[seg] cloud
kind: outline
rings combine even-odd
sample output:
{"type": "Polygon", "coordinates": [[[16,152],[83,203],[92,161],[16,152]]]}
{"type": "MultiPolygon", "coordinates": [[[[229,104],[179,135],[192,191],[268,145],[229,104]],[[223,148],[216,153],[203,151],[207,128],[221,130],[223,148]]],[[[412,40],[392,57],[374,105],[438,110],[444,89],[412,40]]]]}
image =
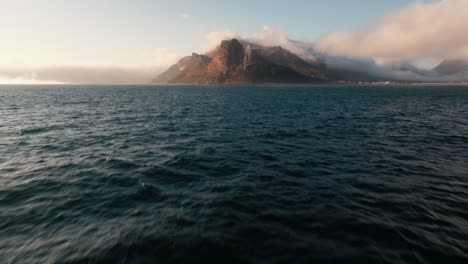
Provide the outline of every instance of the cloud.
{"type": "Polygon", "coordinates": [[[147,61],[146,65],[156,65],[161,67],[165,67],[171,65],[175,63],[182,57],[183,57],[183,54],[177,53],[172,51],[167,48],[156,48],[148,55],[147,56],[147,61]]]}
{"type": "Polygon", "coordinates": [[[145,84],[150,82],[157,74],[161,73],[164,68],[157,67],[139,68],[98,67],[63,66],[65,67],[50,67],[28,68],[0,68],[0,83],[3,84],[86,84],[145,84]]]}
{"type": "Polygon", "coordinates": [[[183,55],[167,48],[157,48],[149,52],[145,51],[141,53],[142,59],[138,65],[106,66],[90,66],[68,65],[48,66],[20,65],[10,66],[6,63],[0,64],[0,84],[145,84],[149,83],[160,73],[168,67],[178,61],[183,55]]]}
{"type": "Polygon", "coordinates": [[[0,75],[0,84],[15,84],[13,85],[20,84],[33,84],[37,85],[44,84],[66,84],[66,83],[50,80],[39,80],[34,78],[22,77],[20,76],[12,78],[5,76],[0,75]]]}
{"type": "MultiPolygon", "coordinates": [[[[289,38],[286,33],[278,29],[267,26],[264,26],[258,34],[247,36],[242,36],[231,31],[211,32],[205,35],[210,50],[219,45],[222,40],[234,38],[264,46],[280,46],[311,62],[322,63],[326,65],[330,72],[341,73],[346,72],[347,78],[359,80],[384,80],[417,81],[434,82],[441,81],[446,82],[453,81],[457,82],[464,81],[468,81],[468,76],[461,74],[454,76],[447,76],[441,77],[430,71],[417,68],[415,64],[419,63],[425,59],[428,61],[434,61],[423,56],[424,55],[395,57],[391,56],[382,61],[380,57],[374,57],[373,54],[369,54],[358,56],[351,49],[349,53],[331,52],[323,47],[323,38],[317,42],[310,42],[293,40],[289,38]]],[[[353,47],[358,52],[367,52],[359,47],[353,47]]],[[[435,64],[440,61],[435,60],[435,64]]]]}
{"type": "Polygon", "coordinates": [[[432,58],[442,60],[450,58],[468,58],[468,35],[465,27],[468,23],[468,0],[443,0],[433,3],[419,3],[413,4],[399,11],[392,13],[373,23],[363,30],[354,33],[340,32],[331,33],[323,37],[316,42],[315,48],[319,51],[330,54],[356,58],[372,58],[381,63],[393,61],[415,60],[425,58],[432,58]]]}
{"type": "Polygon", "coordinates": [[[314,59],[312,55],[308,51],[307,53],[307,48],[312,45],[304,42],[295,41],[288,38],[287,34],[279,29],[267,26],[264,26],[259,34],[251,36],[246,38],[246,40],[263,46],[280,46],[306,59],[314,59]]]}
{"type": "Polygon", "coordinates": [[[307,49],[313,46],[312,43],[308,43],[297,41],[292,40],[288,38],[287,34],[279,29],[268,26],[264,26],[258,34],[247,36],[243,36],[230,31],[211,32],[205,35],[205,37],[208,43],[208,49],[206,50],[211,50],[219,45],[222,40],[236,38],[248,42],[256,44],[263,46],[280,46],[306,59],[313,60],[314,58],[311,53],[307,52],[307,49]]]}
{"type": "Polygon", "coordinates": [[[159,74],[168,67],[178,61],[183,55],[167,48],[157,48],[149,52],[144,52],[142,62],[137,66],[78,66],[74,65],[70,66],[18,66],[14,67],[0,66],[0,84],[145,84],[149,83],[159,74]]]}
{"type": "Polygon", "coordinates": [[[209,51],[217,47],[221,42],[223,40],[235,38],[243,39],[243,37],[231,31],[227,30],[228,31],[220,31],[210,32],[205,35],[205,38],[207,42],[207,45],[206,50],[209,51]]]}

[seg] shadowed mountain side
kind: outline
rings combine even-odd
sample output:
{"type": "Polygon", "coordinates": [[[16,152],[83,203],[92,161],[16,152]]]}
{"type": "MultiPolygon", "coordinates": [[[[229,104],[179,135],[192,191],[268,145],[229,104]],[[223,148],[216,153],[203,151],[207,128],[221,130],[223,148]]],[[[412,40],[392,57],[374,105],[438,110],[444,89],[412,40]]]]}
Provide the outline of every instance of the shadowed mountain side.
{"type": "Polygon", "coordinates": [[[163,73],[166,79],[165,82],[170,83],[198,83],[204,78],[206,73],[207,67],[211,59],[203,55],[200,55],[193,52],[192,56],[183,59],[182,63],[179,62],[175,67],[178,67],[175,69],[170,69],[169,75],[167,71],[163,73]]]}
{"type": "Polygon", "coordinates": [[[468,73],[468,61],[464,60],[445,60],[432,70],[441,76],[452,75],[460,74],[464,74],[468,73]]]}
{"type": "Polygon", "coordinates": [[[324,65],[317,65],[313,63],[306,62],[306,61],[287,50],[279,46],[274,47],[270,47],[258,49],[259,54],[271,62],[291,69],[299,73],[312,79],[319,81],[327,80],[327,76],[324,71],[324,65]]]}
{"type": "Polygon", "coordinates": [[[187,56],[178,61],[177,63],[173,65],[164,72],[160,74],[157,78],[152,81],[154,82],[160,82],[164,83],[168,82],[174,78],[176,78],[191,60],[192,58],[191,56],[187,56]]]}

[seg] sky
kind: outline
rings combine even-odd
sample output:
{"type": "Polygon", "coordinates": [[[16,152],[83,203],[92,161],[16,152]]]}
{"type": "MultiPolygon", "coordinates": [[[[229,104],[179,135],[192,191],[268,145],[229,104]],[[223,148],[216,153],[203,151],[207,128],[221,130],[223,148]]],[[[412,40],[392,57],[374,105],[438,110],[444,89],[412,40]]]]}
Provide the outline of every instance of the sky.
{"type": "Polygon", "coordinates": [[[205,37],[211,31],[231,31],[243,35],[255,34],[264,26],[274,27],[286,32],[290,38],[301,40],[314,40],[330,31],[353,30],[358,29],[370,21],[408,4],[410,0],[325,0],[295,0],[290,1],[278,0],[240,0],[234,1],[212,0],[172,1],[146,0],[0,0],[0,67],[23,67],[68,65],[91,66],[146,66],[163,64],[167,61],[174,61],[174,57],[205,49],[206,42],[205,37]]]}
{"type": "Polygon", "coordinates": [[[22,82],[28,79],[41,79],[44,75],[52,77],[62,70],[65,77],[57,81],[66,81],[72,77],[73,81],[79,82],[77,75],[85,81],[99,82],[100,77],[131,82],[147,78],[175,62],[181,57],[196,52],[203,52],[212,48],[224,38],[233,37],[256,40],[264,45],[283,45],[297,53],[304,53],[302,49],[291,44],[290,40],[301,41],[318,51],[333,55],[362,59],[371,59],[381,64],[410,62],[430,68],[445,58],[468,57],[468,37],[463,26],[468,24],[468,0],[288,0],[170,0],[0,0],[0,82],[6,78],[15,78],[14,82],[22,82]]]}

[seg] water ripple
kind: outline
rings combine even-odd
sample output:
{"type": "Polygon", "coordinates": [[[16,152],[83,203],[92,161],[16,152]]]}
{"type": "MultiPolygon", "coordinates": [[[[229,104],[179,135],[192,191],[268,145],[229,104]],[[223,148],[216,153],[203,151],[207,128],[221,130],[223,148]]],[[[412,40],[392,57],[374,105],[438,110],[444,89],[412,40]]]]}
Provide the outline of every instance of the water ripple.
{"type": "Polygon", "coordinates": [[[466,263],[468,259],[468,136],[468,89],[464,87],[369,87],[319,86],[231,87],[0,87],[0,215],[0,263],[223,263],[466,263]]]}

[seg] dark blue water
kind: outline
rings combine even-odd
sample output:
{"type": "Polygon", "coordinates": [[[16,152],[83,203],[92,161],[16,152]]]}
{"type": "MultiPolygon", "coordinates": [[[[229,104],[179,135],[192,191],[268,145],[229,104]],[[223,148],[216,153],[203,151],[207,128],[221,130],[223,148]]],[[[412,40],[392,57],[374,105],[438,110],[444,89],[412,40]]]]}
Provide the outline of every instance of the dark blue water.
{"type": "Polygon", "coordinates": [[[284,87],[63,87],[57,86],[15,87],[1,86],[0,91],[0,263],[468,263],[468,87],[348,87],[342,86],[284,87]]]}

